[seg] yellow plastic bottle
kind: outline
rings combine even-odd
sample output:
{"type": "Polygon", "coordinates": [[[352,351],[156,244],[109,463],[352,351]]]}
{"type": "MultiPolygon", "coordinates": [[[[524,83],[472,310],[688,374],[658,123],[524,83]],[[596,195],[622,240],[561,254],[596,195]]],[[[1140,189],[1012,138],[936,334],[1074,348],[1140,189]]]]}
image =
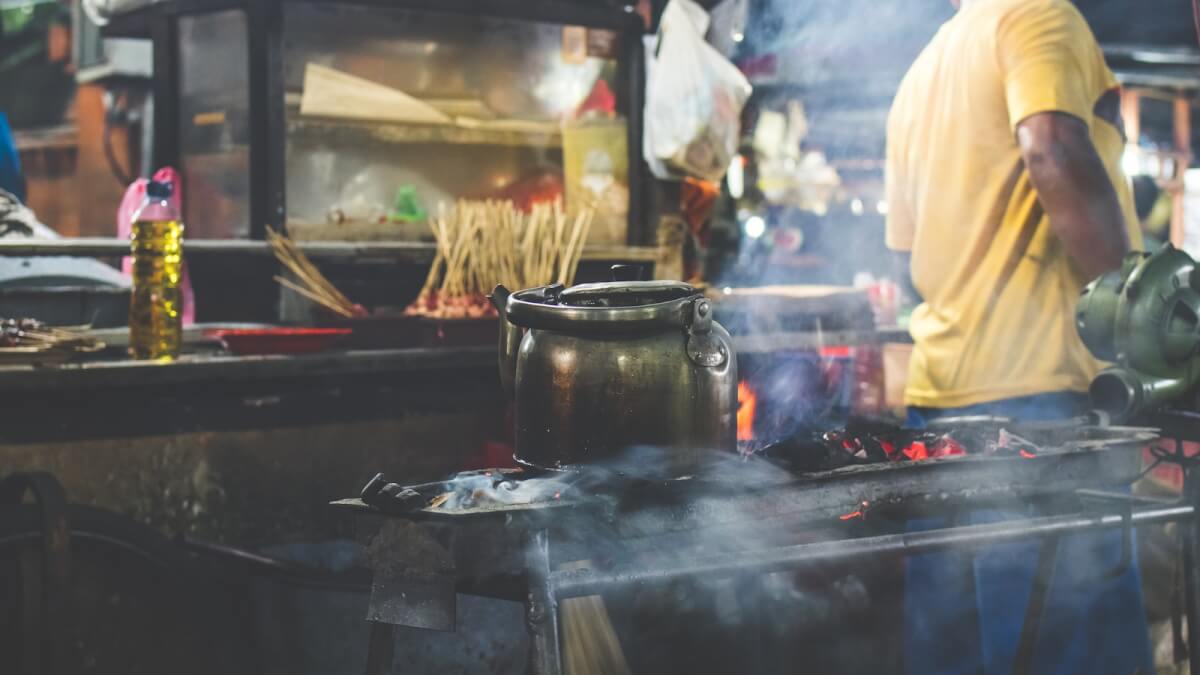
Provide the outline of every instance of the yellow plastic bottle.
{"type": "Polygon", "coordinates": [[[172,186],[168,183],[152,181],[147,185],[145,199],[133,216],[131,251],[133,262],[133,286],[129,311],[130,351],[133,358],[143,360],[171,361],[179,356],[182,344],[182,251],[184,226],[171,200],[172,186]]]}

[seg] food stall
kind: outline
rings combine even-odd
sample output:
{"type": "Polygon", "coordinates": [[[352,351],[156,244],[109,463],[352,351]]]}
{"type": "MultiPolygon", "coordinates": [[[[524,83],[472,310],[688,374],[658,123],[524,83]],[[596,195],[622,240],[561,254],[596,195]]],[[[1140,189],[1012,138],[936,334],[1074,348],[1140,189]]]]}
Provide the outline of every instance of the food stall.
{"type": "MultiPolygon", "coordinates": [[[[713,13],[710,39],[754,82],[735,179],[662,182],[644,160],[648,25],[638,8],[620,2],[131,0],[107,17],[104,34],[153,43],[152,168],[175,169],[196,318],[183,328],[183,353],[169,362],[132,361],[123,317],[81,326],[5,325],[20,352],[0,366],[0,465],[20,478],[0,484],[0,565],[20,555],[19,583],[0,582],[0,606],[20,606],[20,641],[45,645],[48,660],[86,661],[102,672],[134,671],[120,635],[159,635],[135,651],[152,672],[706,672],[787,672],[801,661],[822,672],[881,668],[899,658],[899,557],[1043,536],[1051,563],[1062,534],[1100,530],[1123,533],[1126,565],[1136,529],[1176,522],[1194,562],[1197,491],[1173,501],[1099,490],[1142,477],[1142,449],[1157,433],[1099,417],[1021,428],[987,418],[920,433],[897,425],[886,347],[909,341],[882,261],[882,107],[922,34],[907,34],[902,48],[831,66],[801,47],[792,71],[740,44],[773,18],[713,13]],[[1012,500],[1050,505],[1053,513],[1033,520],[905,533],[909,514],[941,515],[1012,500]],[[733,263],[706,269],[687,258],[720,219],[732,230],[733,263]],[[68,569],[81,581],[77,631],[63,595],[68,569]]],[[[0,256],[53,287],[52,259],[94,263],[93,295],[128,296],[128,281],[113,272],[131,250],[127,238],[0,237],[0,256]]],[[[1195,565],[1180,568],[1179,614],[1200,612],[1195,565]]],[[[1194,419],[1181,414],[1154,423],[1195,441],[1194,419]]],[[[1159,448],[1161,468],[1192,465],[1183,452],[1159,448]]],[[[827,43],[845,49],[853,31],[841,22],[827,43]]],[[[644,3],[653,20],[665,3],[644,3]]]]}
{"type": "MultiPolygon", "coordinates": [[[[601,277],[614,262],[670,269],[677,252],[660,244],[644,198],[649,186],[640,157],[642,22],[618,5],[421,3],[379,5],[368,3],[172,3],[121,5],[102,28],[105,36],[151,40],[154,56],[153,163],[178,170],[188,272],[195,291],[197,324],[186,332],[185,358],[158,368],[121,359],[126,342],[119,330],[100,335],[107,349],[76,367],[10,372],[15,407],[71,409],[55,432],[33,418],[25,431],[10,427],[12,442],[142,438],[187,432],[263,429],[297,420],[334,424],[393,417],[396,396],[421,399],[422,407],[439,409],[437,389],[481,392],[472,405],[463,394],[444,413],[469,417],[470,440],[440,442],[438,471],[456,467],[499,431],[504,404],[494,384],[495,319],[457,322],[405,316],[442,254],[428,222],[461,199],[510,201],[520,207],[557,200],[573,215],[586,207],[594,214],[585,240],[570,242],[581,279],[601,277]],[[286,232],[292,257],[300,256],[330,288],[372,313],[329,352],[315,356],[268,354],[312,347],[286,343],[306,336],[276,335],[281,344],[224,350],[214,330],[256,330],[280,323],[349,332],[346,320],[301,296],[308,288],[279,260],[266,235],[286,232]],[[102,392],[83,411],[57,397],[85,392],[102,392]],[[418,375],[430,371],[446,374],[431,384],[418,375]]],[[[50,255],[120,260],[130,247],[123,239],[10,237],[3,254],[36,261],[50,255]]],[[[112,505],[126,498],[85,496],[87,479],[67,480],[74,495],[112,505]]],[[[22,452],[16,465],[41,463],[36,453],[22,452]]],[[[413,431],[397,428],[396,444],[413,431]]]]}
{"type": "MultiPolygon", "coordinates": [[[[184,328],[182,355],[168,364],[128,359],[128,336],[123,314],[97,317],[83,301],[68,321],[71,336],[33,324],[12,326],[13,352],[0,367],[7,418],[0,455],[5,476],[50,473],[62,487],[62,504],[36,479],[37,504],[56,509],[73,543],[75,574],[102,589],[114,555],[129,572],[116,586],[129,603],[81,610],[89,622],[125,635],[151,614],[187,633],[209,635],[229,661],[211,660],[192,642],[168,639],[130,651],[126,643],[81,636],[65,649],[108,672],[118,672],[134,652],[143,664],[190,654],[175,670],[243,672],[242,665],[266,660],[289,672],[320,672],[340,652],[362,660],[361,631],[330,638],[340,625],[361,626],[364,559],[351,522],[326,506],[380,470],[433,479],[467,468],[511,463],[511,443],[496,362],[497,318],[423,316],[422,289],[460,286],[470,270],[447,265],[454,242],[429,228],[434,219],[454,220],[462,204],[512,203],[522,232],[549,233],[555,250],[536,259],[538,270],[509,279],[606,279],[613,264],[637,264],[647,273],[668,274],[678,266],[679,245],[646,204],[650,187],[640,157],[642,19],[619,6],[566,3],[173,3],[121,4],[101,29],[107,36],[149,40],[153,46],[151,167],[174,167],[186,234],[183,254],[194,293],[196,322],[184,328]],[[254,604],[242,628],[255,644],[221,642],[229,612],[206,613],[229,596],[254,604]],[[315,288],[337,293],[371,316],[348,318],[304,297],[315,288]],[[234,344],[263,330],[275,345],[234,344]],[[530,206],[557,203],[541,219],[530,224],[530,206]],[[314,326],[338,341],[313,345],[314,326]],[[96,554],[86,541],[118,542],[96,554]],[[283,602],[250,600],[263,591],[283,602]],[[270,617],[289,605],[308,609],[270,617]],[[586,237],[578,213],[590,213],[586,237]],[[85,332],[87,354],[75,342],[85,332]]],[[[49,237],[11,233],[0,244],[14,271],[6,299],[13,315],[54,318],[26,298],[129,297],[129,283],[113,273],[130,250],[129,240],[115,237],[49,237]],[[84,261],[110,272],[84,284],[81,270],[69,279],[57,269],[82,270],[84,261]]],[[[8,599],[0,604],[39,613],[22,619],[38,639],[41,617],[56,635],[71,631],[63,614],[8,599]]],[[[42,520],[5,502],[6,533],[39,536],[42,520]]],[[[476,301],[485,287],[481,274],[470,283],[476,301]]]]}

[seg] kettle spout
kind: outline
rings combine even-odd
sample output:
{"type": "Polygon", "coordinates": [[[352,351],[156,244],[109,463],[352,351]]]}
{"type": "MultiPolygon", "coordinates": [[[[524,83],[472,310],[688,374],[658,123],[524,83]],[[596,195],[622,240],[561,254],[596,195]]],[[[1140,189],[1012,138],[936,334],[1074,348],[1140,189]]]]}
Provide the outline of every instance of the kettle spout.
{"type": "Polygon", "coordinates": [[[523,335],[520,327],[510,322],[507,315],[507,305],[511,292],[502,285],[497,285],[489,299],[498,312],[500,321],[499,326],[498,358],[500,379],[503,390],[510,399],[515,395],[515,385],[517,353],[523,335]]]}

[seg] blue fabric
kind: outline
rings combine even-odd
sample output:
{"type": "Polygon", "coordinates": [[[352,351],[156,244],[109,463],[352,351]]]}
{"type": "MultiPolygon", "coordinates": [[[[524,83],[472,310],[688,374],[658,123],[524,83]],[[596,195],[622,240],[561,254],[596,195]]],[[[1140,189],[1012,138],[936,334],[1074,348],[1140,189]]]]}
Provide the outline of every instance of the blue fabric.
{"type": "Polygon", "coordinates": [[[25,183],[21,171],[15,141],[5,113],[0,113],[0,188],[13,194],[23,203],[26,198],[25,183]]]}
{"type": "MultiPolygon", "coordinates": [[[[962,552],[955,551],[915,556],[907,559],[904,614],[906,672],[914,675],[1011,674],[1039,553],[1040,540],[1035,539],[962,552]]],[[[1035,649],[1032,671],[1038,675],[1129,675],[1154,673],[1136,554],[1132,565],[1119,576],[1111,576],[1121,558],[1121,533],[1115,531],[1072,535],[1061,539],[1035,649]]],[[[954,409],[909,408],[909,424],[919,427],[940,416],[991,415],[1034,421],[1068,418],[1086,410],[1086,396],[1074,393],[1054,393],[954,409]]],[[[952,522],[943,517],[909,521],[909,531],[991,522],[1038,515],[1032,506],[1007,511],[979,510],[964,514],[952,522]]]]}

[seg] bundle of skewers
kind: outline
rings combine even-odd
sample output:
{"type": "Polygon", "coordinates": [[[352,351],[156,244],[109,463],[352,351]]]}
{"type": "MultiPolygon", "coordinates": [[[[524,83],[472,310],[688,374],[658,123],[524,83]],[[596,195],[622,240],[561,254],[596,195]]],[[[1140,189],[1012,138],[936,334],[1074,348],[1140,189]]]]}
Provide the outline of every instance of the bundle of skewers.
{"type": "Polygon", "coordinates": [[[572,215],[567,214],[561,201],[535,204],[528,212],[521,211],[510,201],[460,201],[451,208],[442,203],[430,224],[437,246],[434,262],[418,297],[406,310],[406,314],[445,318],[470,318],[494,316],[496,312],[485,296],[499,283],[516,290],[556,283],[572,285],[595,211],[587,207],[572,215]]]}
{"type": "Polygon", "coordinates": [[[354,303],[336,288],[320,271],[300,248],[292,238],[267,227],[267,241],[277,259],[292,275],[292,279],[277,275],[273,276],[276,282],[335,314],[349,318],[367,316],[367,311],[362,306],[354,303]]]}
{"type": "Polygon", "coordinates": [[[82,332],[61,328],[52,327],[33,319],[10,319],[0,320],[0,362],[32,362],[40,363],[65,361],[79,354],[95,352],[105,348],[104,343],[82,332]]]}

